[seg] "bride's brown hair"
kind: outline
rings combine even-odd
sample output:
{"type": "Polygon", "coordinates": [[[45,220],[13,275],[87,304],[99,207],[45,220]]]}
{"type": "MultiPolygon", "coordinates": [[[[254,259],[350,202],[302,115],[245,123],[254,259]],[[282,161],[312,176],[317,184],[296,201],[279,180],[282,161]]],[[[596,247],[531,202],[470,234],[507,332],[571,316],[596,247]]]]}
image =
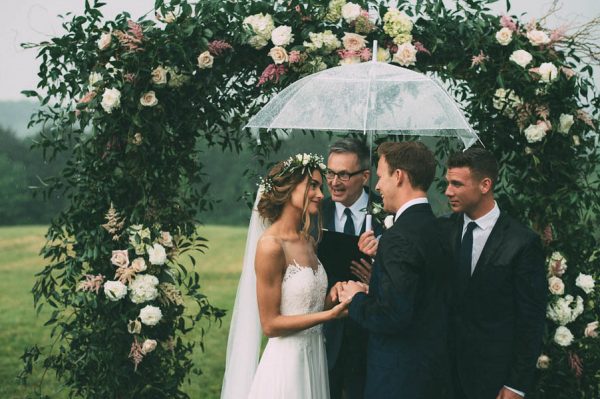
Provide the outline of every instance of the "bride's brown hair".
{"type": "MultiPolygon", "coordinates": [[[[310,181],[313,171],[319,171],[322,175],[323,171],[318,167],[313,167],[309,165],[304,168],[297,168],[290,170],[285,161],[281,161],[271,168],[265,180],[266,186],[257,206],[260,216],[272,223],[279,219],[286,203],[291,199],[291,195],[295,188],[307,178],[309,179],[305,189],[302,216],[303,226],[300,234],[307,239],[311,236],[312,220],[308,211],[308,192],[310,188],[310,181]]],[[[319,209],[317,220],[316,233],[314,238],[318,241],[320,240],[322,224],[321,213],[319,209]]]]}

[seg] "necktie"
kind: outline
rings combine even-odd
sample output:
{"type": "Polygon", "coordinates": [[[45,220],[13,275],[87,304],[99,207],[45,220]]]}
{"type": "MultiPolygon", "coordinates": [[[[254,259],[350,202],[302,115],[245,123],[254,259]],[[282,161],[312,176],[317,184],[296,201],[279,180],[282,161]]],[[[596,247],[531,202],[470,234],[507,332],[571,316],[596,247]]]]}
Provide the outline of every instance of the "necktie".
{"type": "Polygon", "coordinates": [[[344,210],[344,214],[346,215],[346,220],[344,226],[344,233],[347,234],[352,235],[356,235],[354,223],[353,224],[352,212],[349,207],[344,210]]]}
{"type": "Polygon", "coordinates": [[[473,231],[478,225],[474,222],[469,222],[465,233],[462,239],[459,256],[459,263],[461,280],[465,286],[471,275],[472,261],[473,237],[473,231]]]}

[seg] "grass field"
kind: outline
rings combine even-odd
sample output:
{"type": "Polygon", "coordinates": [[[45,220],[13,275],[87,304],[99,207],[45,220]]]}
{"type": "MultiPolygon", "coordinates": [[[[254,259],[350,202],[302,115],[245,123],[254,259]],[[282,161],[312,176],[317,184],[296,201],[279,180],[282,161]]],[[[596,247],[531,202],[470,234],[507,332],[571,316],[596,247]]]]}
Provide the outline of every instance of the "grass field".
{"type": "MultiPolygon", "coordinates": [[[[31,388],[20,386],[15,378],[21,367],[20,357],[25,347],[33,344],[46,345],[50,343],[49,328],[43,326],[48,314],[46,310],[36,317],[30,291],[35,279],[34,274],[43,268],[44,262],[37,254],[44,242],[46,227],[34,226],[0,228],[0,399],[25,398],[31,388]]],[[[206,294],[213,305],[227,309],[232,308],[240,270],[245,240],[246,228],[214,226],[204,226],[199,228],[200,233],[209,240],[209,248],[205,255],[197,254],[198,271],[201,277],[202,292],[206,294]]],[[[200,376],[190,375],[191,383],[183,388],[195,399],[207,399],[218,398],[224,367],[225,352],[230,315],[230,311],[221,326],[215,325],[210,327],[205,336],[205,353],[198,351],[195,355],[196,364],[202,368],[204,374],[200,376]]],[[[53,398],[66,398],[68,392],[64,391],[51,373],[44,376],[43,393],[53,398]]],[[[41,379],[41,366],[29,381],[30,385],[38,384],[41,379]]]]}

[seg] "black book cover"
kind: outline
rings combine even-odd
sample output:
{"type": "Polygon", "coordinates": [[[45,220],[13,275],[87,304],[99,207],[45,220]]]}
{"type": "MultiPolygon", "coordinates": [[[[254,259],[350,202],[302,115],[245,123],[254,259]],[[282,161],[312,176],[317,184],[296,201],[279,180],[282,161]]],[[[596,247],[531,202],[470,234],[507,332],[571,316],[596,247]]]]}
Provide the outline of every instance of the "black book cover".
{"type": "Polygon", "coordinates": [[[352,280],[358,281],[358,278],[352,274],[350,268],[352,259],[358,261],[362,258],[368,259],[368,256],[359,251],[358,246],[359,237],[342,233],[326,230],[322,230],[322,237],[317,250],[317,254],[327,273],[329,286],[333,286],[336,282],[352,280]]]}

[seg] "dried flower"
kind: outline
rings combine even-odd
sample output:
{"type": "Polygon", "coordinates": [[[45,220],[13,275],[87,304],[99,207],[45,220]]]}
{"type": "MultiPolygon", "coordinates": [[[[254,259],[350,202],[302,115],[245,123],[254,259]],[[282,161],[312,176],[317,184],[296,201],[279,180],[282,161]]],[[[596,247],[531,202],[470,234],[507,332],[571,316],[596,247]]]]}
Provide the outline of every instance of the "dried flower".
{"type": "Polygon", "coordinates": [[[570,352],[569,353],[569,363],[571,368],[574,373],[576,378],[579,379],[583,374],[583,363],[581,359],[576,353],[570,352]]]}
{"type": "Polygon", "coordinates": [[[183,306],[184,304],[183,297],[181,293],[176,286],[170,283],[161,283],[159,285],[160,295],[159,300],[162,304],[166,306],[170,303],[174,304],[178,306],[183,306]]]}
{"type": "Polygon", "coordinates": [[[114,206],[112,201],[110,207],[105,217],[108,222],[102,225],[102,226],[107,232],[113,236],[113,240],[118,240],[119,236],[118,232],[122,230],[124,226],[124,218],[119,215],[114,206]]]}
{"type": "Polygon", "coordinates": [[[128,51],[144,51],[140,46],[144,37],[143,34],[143,30],[140,24],[138,24],[131,20],[129,20],[128,23],[129,28],[126,32],[119,30],[112,33],[116,36],[122,46],[128,51]]]}
{"type": "Polygon", "coordinates": [[[485,55],[482,50],[481,50],[479,54],[475,56],[472,57],[471,69],[472,68],[476,66],[481,65],[487,60],[488,60],[488,56],[485,55]]]}
{"type": "Polygon", "coordinates": [[[270,81],[274,81],[275,83],[279,82],[280,77],[287,72],[287,68],[283,65],[269,64],[262,73],[259,79],[257,86],[261,86],[270,81]]]}
{"type": "Polygon", "coordinates": [[[142,345],[138,343],[137,338],[138,337],[134,337],[134,340],[131,346],[130,352],[128,357],[131,358],[134,363],[134,371],[138,371],[137,370],[138,365],[142,362],[144,355],[143,348],[142,350],[142,345]]]}
{"type": "Polygon", "coordinates": [[[231,50],[233,47],[227,42],[223,40],[212,40],[208,45],[208,51],[214,56],[219,56],[223,53],[228,50],[231,50]]]}
{"type": "Polygon", "coordinates": [[[104,276],[100,274],[99,275],[85,274],[86,281],[80,282],[77,289],[83,291],[90,291],[88,292],[94,291],[97,295],[104,282],[104,276]]]}

